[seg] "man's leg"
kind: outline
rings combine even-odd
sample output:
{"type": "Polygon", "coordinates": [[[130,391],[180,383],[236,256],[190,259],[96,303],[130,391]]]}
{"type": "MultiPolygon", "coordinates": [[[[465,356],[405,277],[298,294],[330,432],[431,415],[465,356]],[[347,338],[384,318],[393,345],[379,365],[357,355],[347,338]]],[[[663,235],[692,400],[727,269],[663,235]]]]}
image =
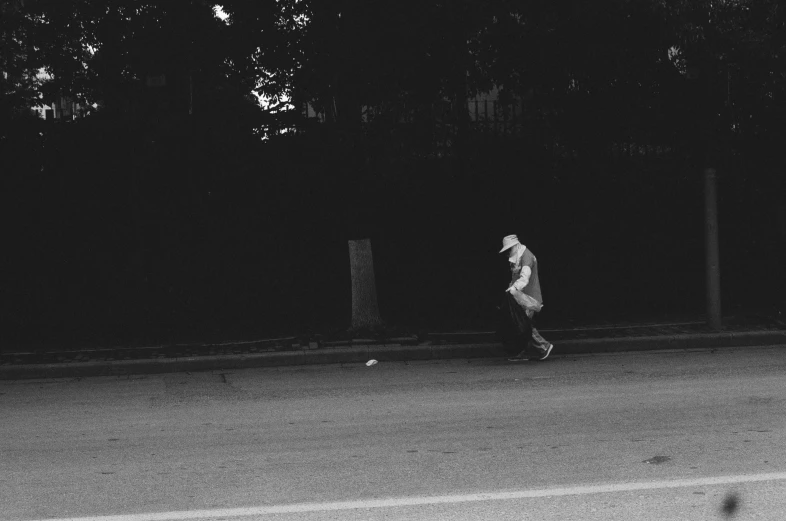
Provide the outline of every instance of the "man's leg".
{"type": "Polygon", "coordinates": [[[550,355],[553,345],[544,339],[533,325],[531,327],[531,338],[529,342],[529,347],[532,352],[536,353],[536,358],[540,360],[545,360],[550,355]]]}
{"type": "Polygon", "coordinates": [[[544,354],[548,348],[551,344],[542,337],[535,327],[532,327],[532,333],[530,343],[532,350],[540,355],[544,354]]]}

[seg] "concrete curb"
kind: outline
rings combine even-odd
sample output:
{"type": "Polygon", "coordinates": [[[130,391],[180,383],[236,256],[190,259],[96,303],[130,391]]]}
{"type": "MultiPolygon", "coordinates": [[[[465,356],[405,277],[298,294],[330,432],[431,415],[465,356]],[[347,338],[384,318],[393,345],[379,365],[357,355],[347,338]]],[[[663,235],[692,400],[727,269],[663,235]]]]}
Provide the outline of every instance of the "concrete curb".
{"type": "Polygon", "coordinates": [[[554,352],[560,354],[584,354],[590,352],[603,352],[665,350],[706,349],[729,347],[742,347],[786,344],[786,331],[756,331],[752,332],[731,332],[696,334],[682,334],[644,337],[631,337],[596,339],[566,340],[558,342],[554,352]]]}
{"type": "MultiPolygon", "coordinates": [[[[372,358],[380,362],[397,361],[438,360],[504,357],[505,353],[499,343],[474,343],[467,344],[405,345],[360,345],[318,349],[303,349],[291,351],[275,351],[249,354],[107,361],[73,362],[0,366],[0,380],[59,378],[80,378],[94,376],[123,376],[135,374],[149,374],[270,367],[348,363],[363,363],[372,358]]],[[[552,356],[557,357],[567,355],[617,352],[689,350],[757,346],[786,346],[786,331],[754,331],[750,332],[728,332],[705,334],[684,334],[661,336],[567,340],[557,342],[552,356]]]]}

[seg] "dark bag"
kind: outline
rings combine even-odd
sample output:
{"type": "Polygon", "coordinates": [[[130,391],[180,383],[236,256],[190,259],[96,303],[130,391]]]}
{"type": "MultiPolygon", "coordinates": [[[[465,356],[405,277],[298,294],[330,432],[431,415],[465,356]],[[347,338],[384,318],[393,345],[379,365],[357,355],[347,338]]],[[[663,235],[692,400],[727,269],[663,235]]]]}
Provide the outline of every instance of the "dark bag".
{"type": "Polygon", "coordinates": [[[504,298],[497,308],[496,339],[501,345],[504,352],[508,355],[514,355],[520,352],[523,344],[526,340],[523,331],[525,324],[522,316],[525,312],[514,300],[511,295],[505,293],[504,298]]]}

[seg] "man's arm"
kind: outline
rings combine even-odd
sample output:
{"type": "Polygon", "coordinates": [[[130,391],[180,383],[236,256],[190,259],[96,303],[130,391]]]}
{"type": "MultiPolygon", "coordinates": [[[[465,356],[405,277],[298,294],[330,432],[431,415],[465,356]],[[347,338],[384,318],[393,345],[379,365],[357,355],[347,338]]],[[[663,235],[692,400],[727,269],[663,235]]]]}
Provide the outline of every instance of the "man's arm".
{"type": "Polygon", "coordinates": [[[530,276],[531,278],[532,271],[530,267],[525,265],[522,268],[519,279],[518,279],[513,283],[513,287],[514,287],[519,291],[523,291],[525,287],[529,284],[530,276]]]}

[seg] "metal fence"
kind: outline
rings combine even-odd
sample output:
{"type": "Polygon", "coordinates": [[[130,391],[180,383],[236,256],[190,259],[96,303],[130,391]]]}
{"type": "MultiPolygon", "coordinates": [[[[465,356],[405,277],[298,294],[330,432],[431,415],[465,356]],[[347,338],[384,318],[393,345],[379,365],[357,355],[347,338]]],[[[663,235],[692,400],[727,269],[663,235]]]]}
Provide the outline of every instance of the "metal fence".
{"type": "MultiPolygon", "coordinates": [[[[574,157],[578,154],[570,149],[550,132],[544,124],[544,118],[521,100],[504,101],[485,98],[469,100],[467,106],[470,133],[475,138],[523,139],[532,147],[564,157],[574,157]]],[[[445,101],[424,107],[398,107],[398,123],[403,126],[418,125],[422,136],[430,141],[437,157],[452,153],[456,130],[450,102],[445,101]]],[[[618,140],[605,146],[601,153],[611,159],[632,158],[668,158],[678,152],[674,144],[660,143],[639,143],[628,140],[618,140]]],[[[379,107],[363,107],[361,114],[361,128],[371,129],[378,119],[392,113],[379,107]]],[[[316,111],[308,104],[303,106],[302,115],[308,119],[324,123],[326,114],[316,111]]]]}

